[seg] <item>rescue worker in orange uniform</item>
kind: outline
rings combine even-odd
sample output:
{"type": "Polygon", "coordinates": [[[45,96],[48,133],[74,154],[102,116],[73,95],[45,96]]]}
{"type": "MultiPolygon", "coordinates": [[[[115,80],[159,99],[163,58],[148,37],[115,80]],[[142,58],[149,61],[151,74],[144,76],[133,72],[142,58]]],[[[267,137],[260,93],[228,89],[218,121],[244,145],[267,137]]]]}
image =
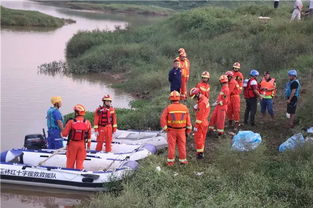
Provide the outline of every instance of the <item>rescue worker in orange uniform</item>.
{"type": "Polygon", "coordinates": [[[224,134],[225,119],[226,117],[227,108],[229,100],[229,94],[228,79],[226,75],[221,75],[223,76],[220,76],[219,80],[222,86],[221,90],[215,103],[212,104],[213,107],[216,106],[213,112],[211,119],[210,118],[209,128],[210,134],[216,128],[217,131],[219,136],[224,134]]]}
{"type": "Polygon", "coordinates": [[[238,83],[240,88],[240,93],[241,93],[243,89],[243,85],[244,77],[242,73],[240,71],[241,64],[239,62],[235,62],[233,65],[233,70],[234,76],[233,76],[238,83]]]}
{"type": "Polygon", "coordinates": [[[237,81],[235,80],[234,75],[232,71],[228,71],[224,74],[228,77],[228,81],[230,97],[227,109],[227,117],[229,121],[229,126],[232,127],[234,120],[234,130],[238,130],[240,119],[240,87],[237,81]]]}
{"type": "Polygon", "coordinates": [[[186,100],[187,98],[187,87],[189,78],[190,70],[190,63],[187,57],[187,56],[186,52],[184,48],[180,48],[178,51],[179,57],[178,57],[174,60],[178,60],[179,62],[179,68],[180,68],[182,73],[181,76],[182,81],[181,82],[181,88],[180,90],[181,100],[186,100]]]}
{"type": "Polygon", "coordinates": [[[96,133],[97,137],[97,142],[96,151],[102,151],[103,147],[104,142],[105,144],[105,152],[111,152],[112,150],[112,135],[116,132],[117,128],[117,118],[115,110],[111,105],[112,101],[112,99],[110,95],[106,95],[102,98],[103,104],[103,105],[98,107],[94,113],[94,129],[96,133]]]}
{"type": "Polygon", "coordinates": [[[261,82],[260,83],[260,93],[263,98],[260,103],[261,107],[261,112],[264,119],[266,112],[266,108],[272,119],[274,119],[273,102],[273,98],[276,94],[276,80],[270,76],[270,74],[268,71],[264,73],[264,76],[261,82]]]}
{"type": "Polygon", "coordinates": [[[175,162],[175,153],[176,145],[177,143],[179,154],[179,162],[182,164],[188,164],[186,152],[186,136],[191,132],[192,128],[189,111],[187,107],[179,102],[180,100],[180,93],[176,91],[170,92],[169,98],[172,103],[164,109],[160,119],[160,124],[163,130],[167,132],[168,150],[167,165],[172,166],[175,162]]]}
{"type": "Polygon", "coordinates": [[[67,157],[66,168],[75,168],[80,170],[84,169],[83,164],[86,157],[86,142],[88,142],[87,148],[90,149],[91,135],[91,123],[84,118],[86,111],[83,105],[78,104],[74,106],[75,118],[68,121],[65,127],[62,132],[62,136],[68,136],[67,150],[66,155],[67,157]]]}
{"type": "Polygon", "coordinates": [[[208,119],[210,112],[210,106],[208,98],[206,96],[202,94],[200,89],[198,88],[192,88],[189,93],[190,97],[196,100],[197,101],[196,118],[195,124],[194,127],[194,135],[195,143],[197,154],[197,159],[203,159],[204,157],[204,152],[206,137],[208,129],[209,124],[208,119]]]}
{"type": "Polygon", "coordinates": [[[195,87],[200,89],[200,93],[205,96],[209,99],[210,93],[210,86],[208,82],[209,82],[210,77],[210,73],[206,71],[204,71],[201,75],[202,80],[196,85],[197,86],[195,87]]]}

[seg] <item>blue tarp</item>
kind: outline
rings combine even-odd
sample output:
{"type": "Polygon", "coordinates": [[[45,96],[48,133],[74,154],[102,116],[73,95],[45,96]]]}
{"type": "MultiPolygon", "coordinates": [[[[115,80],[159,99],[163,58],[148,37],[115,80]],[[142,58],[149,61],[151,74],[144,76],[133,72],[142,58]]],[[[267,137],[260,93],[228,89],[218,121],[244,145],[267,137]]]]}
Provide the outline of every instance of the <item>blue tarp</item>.
{"type": "Polygon", "coordinates": [[[255,149],[261,144],[262,140],[260,134],[252,132],[253,131],[239,131],[237,135],[234,136],[232,142],[233,142],[232,147],[233,150],[245,152],[243,151],[250,151],[255,149]]]}
{"type": "Polygon", "coordinates": [[[305,142],[305,140],[302,134],[301,133],[297,133],[299,134],[296,134],[289,138],[283,143],[279,146],[279,151],[282,152],[287,151],[285,150],[290,150],[294,149],[299,146],[304,144],[305,142]]]}

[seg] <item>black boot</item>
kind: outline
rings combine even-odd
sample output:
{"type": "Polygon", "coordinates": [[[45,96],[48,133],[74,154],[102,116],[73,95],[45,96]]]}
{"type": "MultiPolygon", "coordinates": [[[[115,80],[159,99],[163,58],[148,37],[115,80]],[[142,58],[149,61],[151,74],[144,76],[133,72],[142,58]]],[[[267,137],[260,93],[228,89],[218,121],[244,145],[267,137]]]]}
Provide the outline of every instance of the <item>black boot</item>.
{"type": "Polygon", "coordinates": [[[204,155],[203,152],[199,152],[198,154],[197,152],[197,157],[195,158],[200,159],[204,159],[204,155]]]}

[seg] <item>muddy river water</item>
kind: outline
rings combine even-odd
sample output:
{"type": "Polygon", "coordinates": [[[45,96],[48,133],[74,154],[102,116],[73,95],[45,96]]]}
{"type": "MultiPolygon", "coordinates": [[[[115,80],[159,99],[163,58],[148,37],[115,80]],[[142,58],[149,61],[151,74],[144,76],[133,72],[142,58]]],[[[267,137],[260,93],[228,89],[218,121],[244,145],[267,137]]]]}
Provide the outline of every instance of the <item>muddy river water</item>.
{"type": "MultiPolygon", "coordinates": [[[[130,95],[115,90],[110,87],[110,83],[105,81],[107,79],[98,75],[70,76],[57,75],[53,76],[45,75],[37,73],[37,67],[42,64],[54,61],[64,61],[66,43],[72,36],[80,30],[113,30],[117,27],[124,28],[129,24],[146,24],[149,18],[138,16],[134,16],[93,13],[73,10],[40,4],[35,2],[25,0],[19,1],[10,0],[8,1],[1,1],[1,5],[9,8],[27,10],[35,10],[58,17],[65,18],[71,18],[77,22],[74,24],[66,25],[60,28],[53,30],[22,30],[18,28],[1,28],[1,151],[16,147],[21,147],[23,144],[24,136],[28,134],[41,133],[41,129],[46,126],[45,114],[50,104],[50,96],[62,96],[63,100],[63,105],[60,111],[64,114],[68,113],[72,111],[72,106],[78,103],[85,105],[88,110],[93,110],[99,105],[101,97],[105,94],[110,94],[113,98],[113,106],[127,108],[132,98],[130,95]]],[[[42,189],[7,185],[1,186],[1,207],[30,207],[34,208],[41,207],[66,207],[78,204],[90,195],[85,193],[42,189]]]]}

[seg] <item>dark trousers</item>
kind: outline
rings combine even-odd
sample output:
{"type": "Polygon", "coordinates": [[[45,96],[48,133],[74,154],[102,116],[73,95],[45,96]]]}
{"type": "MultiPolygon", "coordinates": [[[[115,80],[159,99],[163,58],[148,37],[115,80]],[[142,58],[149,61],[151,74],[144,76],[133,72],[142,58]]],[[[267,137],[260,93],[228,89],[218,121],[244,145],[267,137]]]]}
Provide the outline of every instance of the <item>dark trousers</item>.
{"type": "Polygon", "coordinates": [[[257,109],[257,98],[250,98],[246,99],[246,107],[244,117],[244,123],[247,124],[248,122],[249,121],[251,125],[254,125],[255,123],[255,116],[257,109]]]}
{"type": "Polygon", "coordinates": [[[278,8],[279,4],[279,1],[274,1],[274,7],[275,9],[278,8]]]}

